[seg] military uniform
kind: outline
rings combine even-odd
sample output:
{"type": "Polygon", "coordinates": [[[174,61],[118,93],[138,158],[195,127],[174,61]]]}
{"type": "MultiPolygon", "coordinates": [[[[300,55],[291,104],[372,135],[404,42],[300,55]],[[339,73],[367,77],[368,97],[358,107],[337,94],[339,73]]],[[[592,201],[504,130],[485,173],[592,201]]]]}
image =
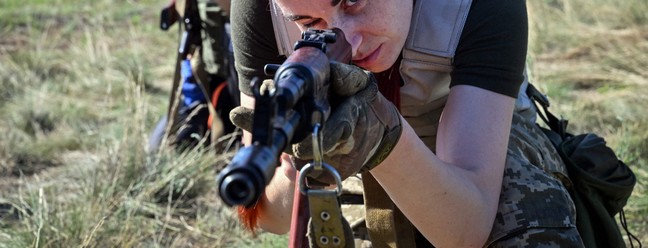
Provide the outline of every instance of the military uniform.
{"type": "MultiPolygon", "coordinates": [[[[524,1],[484,0],[420,0],[415,2],[410,32],[403,50],[401,63],[397,65],[403,84],[400,90],[400,112],[427,146],[434,152],[438,122],[450,89],[454,85],[470,85],[517,98],[510,138],[497,215],[486,247],[583,247],[582,242],[575,226],[575,207],[565,187],[569,184],[563,163],[549,141],[535,124],[535,110],[525,93],[527,82],[524,72],[527,40],[526,6],[524,1]]],[[[241,91],[249,95],[249,81],[255,76],[265,78],[262,69],[265,63],[281,63],[284,58],[279,57],[273,30],[267,22],[271,18],[266,1],[240,0],[233,3],[232,9],[233,41],[241,91]]],[[[362,175],[366,210],[365,214],[367,230],[374,247],[432,247],[430,243],[414,230],[402,213],[398,210],[378,184],[367,173],[362,175]]]]}

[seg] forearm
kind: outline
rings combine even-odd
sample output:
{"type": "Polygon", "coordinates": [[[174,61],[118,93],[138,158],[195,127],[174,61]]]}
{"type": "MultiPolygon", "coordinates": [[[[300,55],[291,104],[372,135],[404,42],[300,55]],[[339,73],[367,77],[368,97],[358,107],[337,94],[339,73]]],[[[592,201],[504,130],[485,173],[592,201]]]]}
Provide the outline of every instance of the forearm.
{"type": "MultiPolygon", "coordinates": [[[[276,170],[272,179],[265,189],[264,193],[259,200],[260,206],[258,210],[258,226],[266,231],[278,234],[286,233],[289,229],[292,210],[293,193],[295,185],[294,181],[295,175],[295,171],[292,166],[289,156],[283,153],[280,158],[280,165],[276,170]]],[[[241,105],[248,108],[254,108],[254,98],[241,93],[241,105]]],[[[252,138],[250,132],[244,131],[243,136],[243,142],[248,146],[251,142],[252,138]]]]}
{"type": "Polygon", "coordinates": [[[282,166],[278,167],[272,180],[267,186],[264,194],[260,200],[262,205],[259,214],[259,227],[266,231],[278,234],[283,234],[289,231],[292,212],[293,196],[295,182],[289,178],[290,174],[284,172],[284,166],[290,166],[284,158],[288,156],[282,156],[282,166]]]}
{"type": "Polygon", "coordinates": [[[471,88],[457,86],[453,88],[439,125],[436,154],[432,153],[417,136],[412,128],[404,121],[402,136],[395,148],[385,161],[371,171],[396,204],[425,237],[438,247],[460,247],[483,246],[490,233],[497,209],[506,154],[513,102],[512,98],[496,96],[471,88]],[[485,99],[489,99],[490,105],[481,104],[485,99]],[[452,96],[457,92],[461,92],[462,97],[452,96]]]}
{"type": "Polygon", "coordinates": [[[382,164],[375,168],[371,172],[402,211],[421,233],[437,247],[464,247],[485,241],[483,233],[487,236],[491,228],[497,204],[487,197],[488,193],[483,191],[476,182],[477,173],[447,164],[440,160],[429,150],[423,151],[424,146],[418,138],[410,138],[413,132],[409,125],[405,124],[401,140],[382,164]]]}

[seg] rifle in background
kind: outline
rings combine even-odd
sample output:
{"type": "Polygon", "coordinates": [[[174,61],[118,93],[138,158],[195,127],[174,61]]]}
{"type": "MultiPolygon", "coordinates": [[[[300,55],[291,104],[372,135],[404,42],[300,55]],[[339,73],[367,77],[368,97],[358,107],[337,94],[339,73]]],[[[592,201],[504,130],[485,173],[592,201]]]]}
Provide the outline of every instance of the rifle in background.
{"type": "Polygon", "coordinates": [[[239,104],[237,76],[233,67],[233,54],[230,48],[230,41],[227,27],[229,20],[226,12],[229,8],[229,0],[172,0],[162,10],[160,14],[160,28],[167,32],[175,23],[179,23],[179,35],[175,71],[173,78],[167,113],[157,125],[149,142],[150,151],[156,151],[160,145],[167,143],[181,147],[192,147],[201,142],[208,133],[211,137],[205,141],[205,145],[216,143],[224,136],[230,136],[235,130],[234,125],[229,121],[228,114],[231,109],[239,104]],[[192,90],[191,97],[185,97],[189,89],[199,89],[198,93],[192,90]],[[219,5],[223,3],[227,4],[225,9],[219,5]],[[187,75],[191,76],[189,80],[185,78],[187,75]],[[185,99],[184,106],[181,99],[185,99]],[[186,104],[192,102],[198,104],[186,104]]]}

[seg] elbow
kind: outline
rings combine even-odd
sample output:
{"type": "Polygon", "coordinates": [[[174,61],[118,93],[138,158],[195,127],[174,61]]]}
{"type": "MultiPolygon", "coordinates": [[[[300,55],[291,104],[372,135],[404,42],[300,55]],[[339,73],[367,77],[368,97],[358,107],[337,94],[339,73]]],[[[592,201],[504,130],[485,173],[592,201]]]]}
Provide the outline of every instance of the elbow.
{"type": "Polygon", "coordinates": [[[265,231],[276,234],[284,234],[288,232],[290,228],[290,220],[282,217],[268,209],[267,204],[263,204],[264,201],[261,201],[257,204],[248,208],[241,206],[237,208],[237,212],[238,218],[244,228],[254,234],[257,228],[259,228],[265,231]]]}
{"type": "Polygon", "coordinates": [[[462,232],[461,237],[457,241],[457,245],[447,246],[450,247],[485,247],[489,239],[493,226],[497,209],[496,207],[494,210],[486,211],[481,213],[481,218],[473,218],[474,222],[468,226],[466,226],[464,230],[470,230],[466,232],[462,232]]]}
{"type": "Polygon", "coordinates": [[[477,247],[475,248],[485,247],[489,237],[490,231],[483,232],[477,231],[479,232],[462,232],[462,234],[454,236],[453,239],[447,240],[444,242],[432,242],[437,247],[477,247]]]}
{"type": "Polygon", "coordinates": [[[490,231],[489,231],[484,234],[486,235],[472,235],[472,237],[470,237],[464,245],[454,247],[485,247],[488,240],[489,235],[490,231]]]}
{"type": "Polygon", "coordinates": [[[287,234],[290,229],[290,218],[284,218],[281,216],[279,216],[275,213],[270,213],[263,211],[260,213],[258,226],[264,231],[276,234],[287,234]]]}
{"type": "Polygon", "coordinates": [[[441,236],[436,237],[440,239],[438,243],[433,243],[437,247],[484,247],[488,244],[491,232],[492,232],[497,213],[497,202],[487,201],[486,200],[476,205],[481,207],[465,211],[458,222],[459,225],[453,227],[451,231],[445,233],[441,236]]]}
{"type": "Polygon", "coordinates": [[[268,232],[279,235],[287,234],[289,230],[290,230],[289,225],[284,225],[281,223],[277,221],[264,220],[260,220],[259,225],[260,228],[265,231],[268,232]]]}

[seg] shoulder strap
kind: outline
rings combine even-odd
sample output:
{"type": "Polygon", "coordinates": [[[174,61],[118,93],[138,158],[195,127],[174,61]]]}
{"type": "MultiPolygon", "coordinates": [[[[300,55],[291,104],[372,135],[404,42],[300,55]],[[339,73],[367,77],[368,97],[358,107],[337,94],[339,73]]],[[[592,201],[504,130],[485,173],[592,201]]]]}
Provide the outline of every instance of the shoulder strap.
{"type": "MultiPolygon", "coordinates": [[[[538,114],[543,121],[548,125],[551,131],[546,131],[545,133],[551,141],[557,148],[562,158],[565,160],[567,156],[561,148],[565,146],[560,144],[567,138],[574,137],[572,134],[566,132],[568,121],[562,118],[558,118],[547,109],[550,105],[547,96],[538,91],[533,85],[529,83],[526,92],[529,97],[538,110],[538,114]],[[543,108],[542,113],[538,108],[538,104],[543,108]],[[559,137],[556,137],[556,133],[559,137]]],[[[634,240],[638,243],[639,247],[642,247],[641,241],[636,236],[632,234],[628,228],[623,207],[619,211],[619,219],[621,226],[625,231],[631,247],[634,247],[634,240]]],[[[578,176],[574,175],[574,168],[581,168],[577,166],[569,166],[571,163],[565,163],[569,168],[574,167],[569,170],[569,177],[576,180],[580,180],[582,181],[584,176],[578,176]],[[580,179],[575,178],[580,177],[580,179]]],[[[586,195],[581,197],[573,198],[576,203],[584,201],[583,199],[590,197],[586,195]]],[[[581,193],[577,193],[580,189],[570,189],[570,194],[576,195],[581,193]]],[[[629,170],[623,162],[619,160],[618,162],[629,170]]],[[[581,218],[581,223],[583,219],[589,219],[589,217],[581,218]]],[[[588,213],[584,215],[590,215],[595,212],[588,213]]],[[[588,180],[595,178],[590,176],[588,180]]],[[[614,179],[616,180],[620,180],[619,178],[614,179]]],[[[595,185],[590,183],[590,186],[595,185]]],[[[590,189],[588,192],[592,192],[590,189]]],[[[581,229],[579,225],[579,231],[581,229]]]]}
{"type": "Polygon", "coordinates": [[[526,92],[532,102],[538,110],[538,114],[551,130],[559,134],[561,139],[563,139],[571,135],[567,131],[568,120],[562,118],[558,118],[548,110],[550,103],[548,97],[542,93],[530,83],[529,83],[527,87],[526,92]],[[542,106],[543,112],[539,111],[538,104],[542,106]]]}
{"type": "Polygon", "coordinates": [[[410,29],[405,46],[406,50],[410,50],[438,57],[446,58],[450,58],[454,57],[458,43],[473,0],[430,0],[420,1],[415,1],[410,29]]]}

